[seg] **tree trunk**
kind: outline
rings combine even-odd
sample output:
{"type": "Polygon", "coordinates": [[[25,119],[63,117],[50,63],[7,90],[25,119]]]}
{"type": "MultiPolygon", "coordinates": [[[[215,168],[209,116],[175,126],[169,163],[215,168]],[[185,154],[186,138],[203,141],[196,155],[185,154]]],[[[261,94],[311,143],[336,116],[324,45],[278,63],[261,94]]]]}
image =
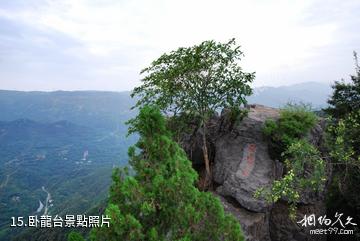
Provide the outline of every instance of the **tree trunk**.
{"type": "Polygon", "coordinates": [[[206,172],[205,180],[203,189],[204,188],[205,189],[209,187],[211,182],[211,174],[209,158],[208,153],[206,137],[206,129],[205,122],[203,122],[203,137],[202,135],[203,143],[203,156],[205,164],[206,172]]]}

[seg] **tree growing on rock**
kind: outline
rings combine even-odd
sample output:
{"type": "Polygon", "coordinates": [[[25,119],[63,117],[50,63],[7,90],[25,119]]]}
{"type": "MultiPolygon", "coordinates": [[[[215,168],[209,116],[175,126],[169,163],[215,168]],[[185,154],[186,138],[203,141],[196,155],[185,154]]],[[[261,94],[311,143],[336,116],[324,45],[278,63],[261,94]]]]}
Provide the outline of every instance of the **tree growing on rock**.
{"type": "Polygon", "coordinates": [[[352,81],[348,82],[343,81],[345,80],[339,81],[335,81],[335,83],[332,87],[333,89],[333,93],[331,97],[328,102],[331,106],[324,110],[332,117],[336,119],[342,119],[347,117],[351,113],[355,112],[360,109],[360,68],[358,60],[357,53],[354,51],[355,69],[356,74],[350,76],[352,81]]]}
{"type": "MultiPolygon", "coordinates": [[[[351,81],[336,81],[333,87],[333,93],[328,102],[331,106],[324,110],[329,116],[329,123],[327,131],[327,140],[330,151],[330,154],[333,167],[333,177],[331,182],[327,199],[327,208],[329,213],[334,213],[339,211],[343,212],[347,215],[354,215],[354,219],[360,220],[360,200],[359,196],[360,188],[359,181],[360,183],[360,68],[356,52],[354,52],[355,66],[355,75],[351,75],[351,81]]],[[[358,234],[360,232],[353,232],[358,234]]]]}
{"type": "Polygon", "coordinates": [[[225,43],[220,43],[213,41],[206,41],[194,46],[186,48],[180,48],[167,54],[164,54],[149,66],[140,72],[146,76],[142,79],[142,85],[134,89],[132,96],[140,97],[136,105],[138,107],[148,104],[156,104],[163,112],[174,116],[180,113],[185,113],[199,117],[202,131],[203,141],[203,155],[206,171],[205,183],[208,185],[211,178],[211,171],[207,148],[206,131],[206,123],[213,113],[220,108],[227,108],[236,109],[246,102],[245,96],[251,95],[252,91],[249,85],[254,80],[254,73],[245,73],[239,65],[239,62],[243,54],[233,38],[232,39],[225,43]]]}
{"type": "MultiPolygon", "coordinates": [[[[199,191],[194,185],[197,178],[197,173],[193,168],[184,151],[171,139],[171,135],[166,128],[165,119],[157,108],[145,106],[131,123],[130,132],[137,132],[140,136],[139,141],[129,149],[130,164],[135,174],[131,176],[127,174],[126,170],[116,169],[113,174],[113,183],[110,190],[109,204],[105,213],[111,218],[110,227],[104,227],[92,230],[91,239],[96,240],[159,241],[163,240],[184,241],[220,240],[237,241],[244,240],[240,226],[234,217],[225,213],[219,200],[209,193],[199,191]]],[[[73,240],[77,240],[76,234],[72,234],[73,240]]]]}
{"type": "Polygon", "coordinates": [[[358,173],[360,170],[360,104],[360,68],[356,52],[354,52],[355,66],[356,75],[351,75],[351,82],[345,84],[345,81],[337,82],[333,85],[333,93],[328,102],[331,106],[324,110],[330,115],[330,124],[328,130],[328,143],[331,149],[330,153],[333,159],[333,164],[336,166],[343,166],[345,171],[344,178],[348,177],[349,169],[355,169],[358,173]]]}

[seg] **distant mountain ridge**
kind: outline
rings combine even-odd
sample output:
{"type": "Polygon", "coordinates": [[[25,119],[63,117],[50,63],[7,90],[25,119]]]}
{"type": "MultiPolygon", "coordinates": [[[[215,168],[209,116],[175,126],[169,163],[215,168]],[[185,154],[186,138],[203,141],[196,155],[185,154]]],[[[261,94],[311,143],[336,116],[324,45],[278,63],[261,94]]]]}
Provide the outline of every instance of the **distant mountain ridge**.
{"type": "Polygon", "coordinates": [[[129,109],[134,105],[134,100],[130,98],[130,92],[113,92],[91,91],[61,91],[49,92],[33,91],[29,92],[0,90],[0,121],[10,121],[25,118],[40,122],[54,122],[62,120],[66,120],[79,125],[100,129],[114,130],[119,129],[125,130],[124,122],[133,116],[135,112],[129,109]]]}
{"type": "MultiPolygon", "coordinates": [[[[32,92],[0,90],[0,121],[12,121],[18,119],[25,118],[41,122],[54,122],[62,120],[66,120],[78,125],[101,129],[126,131],[125,122],[136,114],[136,110],[129,110],[135,104],[135,100],[130,97],[130,92],[85,91],[58,91],[52,92],[30,91],[32,92]]],[[[298,102],[311,103],[313,107],[319,109],[327,106],[326,102],[332,91],[330,85],[325,83],[310,82],[286,86],[274,87],[260,87],[254,88],[253,95],[247,98],[249,103],[255,103],[277,108],[282,106],[289,102],[298,102]]]]}
{"type": "Polygon", "coordinates": [[[262,87],[254,88],[253,95],[248,98],[248,103],[255,103],[277,108],[283,106],[289,102],[301,102],[305,103],[310,104],[316,109],[323,108],[327,106],[327,100],[332,93],[332,89],[330,84],[315,82],[305,82],[301,83],[292,85],[276,87],[262,87]]]}

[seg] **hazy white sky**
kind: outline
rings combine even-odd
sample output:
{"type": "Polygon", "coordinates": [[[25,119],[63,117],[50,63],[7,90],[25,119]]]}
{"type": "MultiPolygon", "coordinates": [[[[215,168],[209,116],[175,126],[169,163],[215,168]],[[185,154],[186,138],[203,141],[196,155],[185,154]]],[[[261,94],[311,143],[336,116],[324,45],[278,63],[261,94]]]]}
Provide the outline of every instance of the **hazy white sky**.
{"type": "Polygon", "coordinates": [[[360,51],[360,14],[360,0],[237,0],[233,1],[189,0],[176,1],[144,0],[0,0],[0,89],[33,90],[130,90],[140,82],[139,71],[163,53],[181,47],[194,45],[206,40],[226,41],[235,36],[245,55],[242,64],[245,71],[256,72],[255,86],[270,86],[287,85],[306,81],[329,82],[348,77],[354,70],[352,50],[360,51]]]}

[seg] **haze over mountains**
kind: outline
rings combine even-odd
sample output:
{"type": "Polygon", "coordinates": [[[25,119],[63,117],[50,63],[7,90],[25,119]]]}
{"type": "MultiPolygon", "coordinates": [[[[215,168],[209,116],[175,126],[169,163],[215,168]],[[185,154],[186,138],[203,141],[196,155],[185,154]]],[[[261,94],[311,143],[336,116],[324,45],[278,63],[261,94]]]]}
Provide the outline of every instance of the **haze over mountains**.
{"type": "MultiPolygon", "coordinates": [[[[107,196],[112,167],[127,164],[127,149],[136,139],[136,135],[126,139],[127,127],[124,123],[136,114],[136,110],[130,110],[135,102],[130,96],[130,92],[79,91],[31,92],[0,90],[0,214],[0,240],[6,240],[22,230],[9,228],[11,217],[35,215],[43,215],[44,209],[37,212],[41,207],[38,203],[48,204],[48,214],[80,214],[88,211],[107,196]],[[46,194],[43,187],[51,194],[52,203],[46,203],[46,194]]],[[[331,91],[331,87],[326,84],[310,82],[301,84],[278,87],[263,87],[254,89],[254,94],[248,98],[249,103],[256,103],[274,107],[281,107],[289,101],[311,103],[316,108],[326,107],[326,101],[331,91]]]]}
{"type": "Polygon", "coordinates": [[[49,92],[33,91],[29,92],[0,90],[0,108],[1,112],[0,119],[8,121],[24,118],[30,119],[41,122],[54,122],[62,120],[66,120],[76,124],[99,129],[118,129],[123,127],[123,122],[132,114],[130,109],[134,102],[130,97],[128,92],[112,92],[90,91],[61,91],[49,92]]]}
{"type": "MultiPolygon", "coordinates": [[[[90,127],[98,129],[107,129],[118,130],[124,128],[123,122],[125,122],[129,116],[133,116],[136,112],[129,110],[136,102],[130,98],[130,92],[79,91],[61,91],[49,92],[33,91],[29,92],[0,90],[0,121],[9,121],[24,118],[42,122],[54,122],[62,120],[66,120],[76,124],[90,127]]],[[[331,86],[325,83],[311,82],[278,87],[263,87],[255,88],[252,96],[248,97],[248,102],[266,105],[272,107],[280,107],[289,102],[300,102],[311,103],[314,108],[320,108],[326,106],[326,101],[331,93],[331,86]]]]}
{"type": "Polygon", "coordinates": [[[327,104],[327,100],[332,92],[332,88],[329,84],[316,82],[306,82],[299,84],[276,87],[263,87],[255,88],[253,95],[248,98],[249,103],[254,103],[261,104],[276,108],[284,106],[287,102],[301,102],[311,104],[313,108],[318,109],[325,107],[327,104]]]}
{"type": "Polygon", "coordinates": [[[107,197],[111,174],[113,166],[121,166],[127,164],[127,152],[128,146],[134,143],[135,137],[125,138],[127,130],[124,122],[133,116],[134,112],[129,110],[133,103],[129,97],[128,93],[76,92],[34,92],[0,91],[0,228],[0,240],[7,240],[22,232],[27,232],[25,228],[10,228],[11,217],[27,217],[31,215],[41,215],[46,213],[50,215],[82,214],[90,210],[107,197]],[[47,192],[51,194],[51,204],[47,197],[47,192]]]}

